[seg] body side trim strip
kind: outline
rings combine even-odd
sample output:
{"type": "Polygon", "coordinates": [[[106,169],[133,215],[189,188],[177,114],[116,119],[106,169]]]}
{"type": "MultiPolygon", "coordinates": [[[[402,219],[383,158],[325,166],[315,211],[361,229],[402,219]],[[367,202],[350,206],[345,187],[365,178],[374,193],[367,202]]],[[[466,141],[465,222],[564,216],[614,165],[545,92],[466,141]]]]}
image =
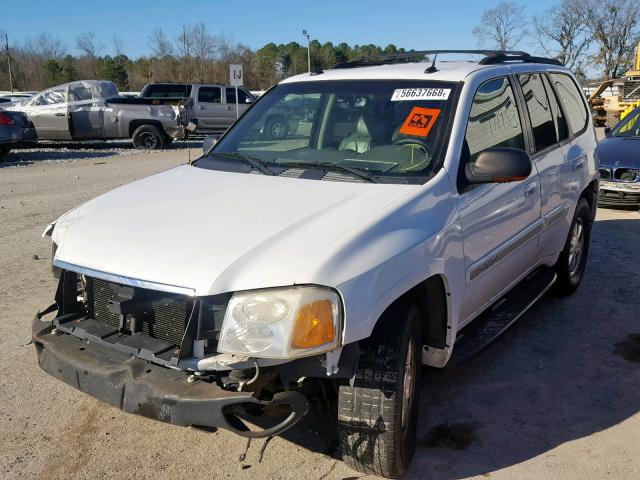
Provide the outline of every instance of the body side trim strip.
{"type": "Polygon", "coordinates": [[[471,266],[468,270],[467,279],[467,283],[469,283],[523,245],[527,242],[532,239],[544,230],[544,223],[542,219],[539,219],[531,225],[519,235],[504,245],[491,252],[471,266]]]}

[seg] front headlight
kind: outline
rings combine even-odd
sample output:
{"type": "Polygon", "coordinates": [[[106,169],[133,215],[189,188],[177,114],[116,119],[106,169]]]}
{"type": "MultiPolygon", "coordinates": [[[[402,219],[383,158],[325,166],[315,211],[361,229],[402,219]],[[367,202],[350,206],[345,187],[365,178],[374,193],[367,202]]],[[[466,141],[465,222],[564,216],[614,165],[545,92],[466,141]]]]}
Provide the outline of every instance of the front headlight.
{"type": "Polygon", "coordinates": [[[307,356],[335,349],[339,346],[342,330],[342,310],[339,295],[329,288],[310,286],[293,287],[234,293],[227,307],[217,350],[221,352],[263,358],[272,358],[287,359],[307,356]]]}

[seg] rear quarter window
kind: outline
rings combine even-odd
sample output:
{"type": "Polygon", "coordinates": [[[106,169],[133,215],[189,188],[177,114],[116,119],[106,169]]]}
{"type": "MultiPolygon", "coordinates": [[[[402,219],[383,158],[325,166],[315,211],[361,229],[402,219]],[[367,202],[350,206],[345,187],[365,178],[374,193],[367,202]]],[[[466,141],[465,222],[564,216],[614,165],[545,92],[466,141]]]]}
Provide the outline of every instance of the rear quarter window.
{"type": "Polygon", "coordinates": [[[588,120],[588,114],[582,94],[577,85],[568,74],[552,73],[551,78],[554,86],[566,113],[569,123],[569,127],[572,135],[576,135],[580,133],[586,128],[588,120]]]}

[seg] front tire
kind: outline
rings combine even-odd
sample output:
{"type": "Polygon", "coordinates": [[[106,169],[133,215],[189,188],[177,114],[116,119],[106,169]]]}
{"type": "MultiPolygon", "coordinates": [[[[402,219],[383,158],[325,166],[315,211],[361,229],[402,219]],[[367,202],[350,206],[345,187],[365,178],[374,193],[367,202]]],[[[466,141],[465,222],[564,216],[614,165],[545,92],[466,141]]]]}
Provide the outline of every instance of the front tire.
{"type": "Polygon", "coordinates": [[[585,270],[590,241],[590,234],[592,225],[591,214],[588,202],[582,197],[577,205],[564,249],[561,253],[555,267],[557,278],[555,286],[555,291],[558,296],[567,296],[574,292],[578,287],[582,279],[585,270]]]}
{"type": "Polygon", "coordinates": [[[280,116],[270,117],[266,123],[264,128],[265,134],[268,139],[276,140],[280,140],[286,138],[288,134],[288,126],[287,122],[285,118],[280,116]]]}
{"type": "Polygon", "coordinates": [[[134,147],[138,149],[153,150],[158,150],[164,148],[165,144],[165,136],[155,125],[142,125],[135,130],[132,137],[134,147]]]}
{"type": "Polygon", "coordinates": [[[367,340],[363,348],[356,373],[349,385],[340,386],[338,402],[338,417],[339,439],[343,461],[353,469],[364,473],[393,478],[402,474],[409,465],[415,449],[420,388],[421,352],[420,316],[417,307],[407,304],[398,304],[389,308],[380,320],[382,328],[371,338],[367,340]]]}

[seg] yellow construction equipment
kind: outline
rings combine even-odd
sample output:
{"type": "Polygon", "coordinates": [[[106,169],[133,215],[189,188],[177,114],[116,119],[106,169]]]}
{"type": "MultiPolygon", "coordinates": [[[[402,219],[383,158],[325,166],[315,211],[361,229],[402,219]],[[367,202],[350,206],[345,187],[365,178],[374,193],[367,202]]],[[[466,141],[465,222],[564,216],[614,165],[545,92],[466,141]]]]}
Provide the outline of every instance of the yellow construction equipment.
{"type": "Polygon", "coordinates": [[[622,118],[636,107],[640,105],[640,42],[635,53],[635,62],[633,68],[625,73],[622,78],[603,81],[593,94],[589,96],[589,102],[595,114],[594,119],[597,126],[605,126],[613,127],[622,118]],[[610,86],[617,94],[607,96],[603,98],[602,95],[610,86]]]}

